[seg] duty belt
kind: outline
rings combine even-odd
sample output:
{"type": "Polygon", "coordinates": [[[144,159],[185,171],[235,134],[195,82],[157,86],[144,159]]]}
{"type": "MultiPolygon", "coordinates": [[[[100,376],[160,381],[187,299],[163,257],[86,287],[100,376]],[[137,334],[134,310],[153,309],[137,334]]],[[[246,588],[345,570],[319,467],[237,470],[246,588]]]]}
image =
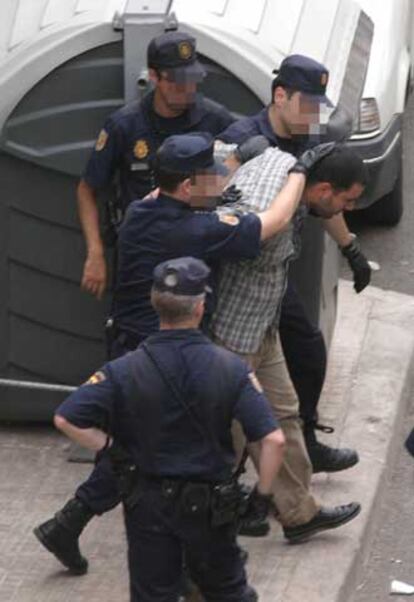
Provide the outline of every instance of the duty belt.
{"type": "Polygon", "coordinates": [[[138,502],[140,493],[150,490],[157,490],[165,500],[177,501],[180,511],[183,516],[196,518],[205,517],[209,518],[211,526],[218,527],[237,522],[239,517],[244,513],[247,499],[238,481],[234,479],[222,482],[191,481],[178,478],[163,478],[144,475],[140,474],[137,480],[136,489],[129,498],[130,502],[129,508],[133,507],[133,501],[138,502]]]}

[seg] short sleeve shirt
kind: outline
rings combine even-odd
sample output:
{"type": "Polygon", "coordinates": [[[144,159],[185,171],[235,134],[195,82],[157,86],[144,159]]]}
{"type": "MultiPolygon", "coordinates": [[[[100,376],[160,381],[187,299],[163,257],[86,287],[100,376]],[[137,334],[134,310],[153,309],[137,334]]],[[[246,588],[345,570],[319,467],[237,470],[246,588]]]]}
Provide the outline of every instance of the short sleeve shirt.
{"type": "Polygon", "coordinates": [[[217,137],[221,141],[230,144],[234,143],[239,144],[254,136],[261,135],[266,137],[271,146],[277,147],[281,150],[297,157],[307,149],[319,144],[321,140],[319,136],[297,135],[291,138],[285,138],[277,135],[273,129],[268,116],[269,107],[266,107],[256,114],[242,118],[232,124],[217,137]]]}
{"type": "MultiPolygon", "coordinates": [[[[223,260],[233,261],[237,259],[257,257],[260,251],[261,222],[255,214],[220,216],[215,212],[194,210],[188,205],[165,195],[160,195],[157,199],[131,203],[119,232],[118,245],[118,263],[112,311],[116,324],[121,330],[132,333],[139,338],[144,338],[158,329],[158,318],[150,303],[150,291],[152,284],[152,273],[157,263],[181,256],[191,256],[206,261],[212,269],[213,276],[218,263],[223,260]]],[[[214,280],[211,284],[214,290],[214,280]]]]}
{"type": "Polygon", "coordinates": [[[64,401],[56,412],[80,428],[100,427],[110,431],[116,440],[129,451],[142,472],[152,475],[190,478],[195,477],[216,480],[227,478],[234,467],[235,458],[232,444],[231,425],[233,418],[239,421],[249,441],[260,440],[278,427],[277,421],[253,374],[242,360],[230,352],[211,343],[200,331],[191,329],[161,331],[149,338],[147,344],[167,380],[163,378],[141,345],[136,351],[107,364],[64,401]],[[170,381],[179,393],[179,399],[165,382],[170,381]]]}
{"type": "Polygon", "coordinates": [[[224,107],[215,102],[198,95],[193,107],[176,118],[162,118],[153,111],[153,91],[139,101],[129,104],[110,115],[106,121],[99,135],[83,175],[84,180],[95,190],[107,186],[117,173],[123,212],[132,200],[143,198],[156,186],[151,164],[156,151],[165,139],[171,135],[195,131],[206,131],[215,136],[235,120],[224,107]]]}

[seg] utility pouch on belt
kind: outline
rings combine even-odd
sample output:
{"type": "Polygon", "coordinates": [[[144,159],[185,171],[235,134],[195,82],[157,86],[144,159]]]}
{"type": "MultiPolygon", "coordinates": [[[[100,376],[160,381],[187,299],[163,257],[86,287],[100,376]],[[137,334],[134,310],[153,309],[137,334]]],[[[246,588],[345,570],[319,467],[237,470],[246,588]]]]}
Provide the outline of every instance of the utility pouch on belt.
{"type": "Polygon", "coordinates": [[[199,517],[203,515],[207,516],[210,505],[210,488],[208,484],[188,483],[182,487],[180,498],[180,507],[181,513],[185,516],[190,516],[199,517]]]}
{"type": "Polygon", "coordinates": [[[211,526],[216,527],[236,522],[239,516],[241,504],[243,498],[240,486],[236,480],[225,483],[216,485],[212,489],[211,510],[211,526]]]}
{"type": "MultiPolygon", "coordinates": [[[[212,526],[219,526],[238,521],[243,497],[240,486],[237,481],[240,472],[238,469],[234,479],[215,485],[200,483],[186,483],[181,491],[180,502],[182,511],[187,515],[196,516],[209,511],[212,526]]],[[[221,450],[215,434],[209,431],[192,408],[188,404],[168,374],[164,369],[160,361],[156,356],[148,343],[144,342],[141,347],[146,353],[167,387],[189,416],[202,437],[208,441],[214,454],[221,455],[221,450]]]]}

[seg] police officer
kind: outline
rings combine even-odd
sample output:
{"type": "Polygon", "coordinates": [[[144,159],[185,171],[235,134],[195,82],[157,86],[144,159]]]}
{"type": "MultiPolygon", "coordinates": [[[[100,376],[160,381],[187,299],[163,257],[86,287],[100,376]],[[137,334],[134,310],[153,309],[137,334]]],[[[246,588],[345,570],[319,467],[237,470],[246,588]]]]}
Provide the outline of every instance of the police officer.
{"type": "Polygon", "coordinates": [[[258,443],[261,451],[259,478],[251,503],[268,508],[269,492],[281,461],[284,441],[282,433],[266,399],[260,391],[253,373],[237,356],[211,343],[198,329],[204,310],[204,300],[209,270],[203,261],[188,257],[164,262],[155,268],[151,300],[160,320],[160,331],[150,337],[133,352],[105,365],[56,410],[55,425],[77,443],[96,451],[120,444],[130,454],[137,476],[124,496],[125,522],[127,531],[131,602],[172,602],[178,598],[184,550],[188,569],[207,602],[244,602],[258,600],[254,590],[248,586],[244,566],[236,540],[237,485],[232,481],[235,458],[232,446],[231,423],[234,418],[240,422],[249,440],[258,443]]]}
{"type": "MultiPolygon", "coordinates": [[[[158,263],[180,256],[190,255],[208,261],[213,268],[222,259],[255,258],[260,252],[260,243],[284,228],[292,216],[301,198],[305,183],[303,172],[291,173],[285,186],[268,210],[258,214],[232,215],[219,215],[211,210],[218,194],[223,188],[223,178],[227,171],[223,164],[214,161],[214,139],[209,134],[202,132],[169,137],[158,149],[156,159],[156,174],[160,187],[159,198],[131,202],[120,229],[118,243],[118,264],[113,305],[113,318],[116,335],[112,343],[112,358],[119,356],[134,348],[157,330],[159,325],[158,317],[151,304],[150,297],[153,270],[158,263]]],[[[95,468],[89,478],[78,489],[76,493],[54,517],[35,528],[34,532],[40,542],[74,573],[81,574],[87,572],[87,561],[80,553],[78,539],[81,532],[92,517],[110,510],[119,503],[119,495],[109,462],[104,454],[99,457],[95,468]]],[[[316,148],[311,161],[317,162],[320,156],[316,148]]]]}
{"type": "Polygon", "coordinates": [[[151,160],[160,144],[170,135],[194,131],[206,131],[215,136],[235,120],[224,107],[197,94],[197,85],[205,75],[203,68],[196,58],[196,40],[185,32],[169,31],[154,38],[148,46],[147,59],[150,80],[155,88],[140,101],[133,102],[110,115],[99,135],[93,151],[77,190],[79,216],[86,243],[86,257],[82,278],[82,288],[100,298],[106,288],[107,274],[103,241],[100,233],[97,194],[100,190],[108,188],[116,174],[118,182],[117,204],[108,203],[111,225],[116,228],[131,200],[141,199],[156,186],[151,160]]]}
{"type": "MultiPolygon", "coordinates": [[[[243,118],[228,127],[219,137],[223,142],[240,144],[254,136],[260,135],[265,137],[270,145],[297,156],[320,141],[321,135],[311,135],[310,130],[321,130],[319,112],[331,104],[325,95],[329,74],[325,66],[306,56],[292,55],[284,59],[272,84],[272,103],[255,115],[243,118]]],[[[317,424],[317,406],[325,378],[327,355],[323,335],[317,326],[310,321],[298,293],[290,279],[282,306],[279,333],[289,372],[300,401],[300,411],[304,426],[305,439],[314,472],[343,470],[358,463],[358,456],[355,451],[347,448],[337,449],[326,446],[317,440],[315,430],[320,429],[326,432],[334,432],[331,428],[317,424]]],[[[358,294],[369,284],[371,271],[368,262],[360,250],[356,237],[349,232],[342,214],[323,220],[325,228],[338,244],[347,260],[354,275],[354,288],[358,294]]]]}

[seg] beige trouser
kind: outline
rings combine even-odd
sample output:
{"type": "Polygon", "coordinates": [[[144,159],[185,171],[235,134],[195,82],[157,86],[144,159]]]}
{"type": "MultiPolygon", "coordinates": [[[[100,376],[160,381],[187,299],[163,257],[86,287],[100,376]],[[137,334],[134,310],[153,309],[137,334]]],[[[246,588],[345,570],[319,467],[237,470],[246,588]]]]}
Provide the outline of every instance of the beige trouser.
{"type": "MultiPolygon", "coordinates": [[[[299,414],[299,402],[289,375],[279,338],[266,336],[257,353],[251,354],[237,354],[250,365],[255,372],[280,424],[286,439],[286,445],[284,459],[274,485],[274,500],[280,515],[279,520],[283,526],[293,526],[305,523],[312,519],[320,508],[310,492],[310,484],[312,473],[312,468],[305,444],[299,414]]],[[[246,442],[240,429],[236,429],[235,446],[238,452],[246,442]]]]}

